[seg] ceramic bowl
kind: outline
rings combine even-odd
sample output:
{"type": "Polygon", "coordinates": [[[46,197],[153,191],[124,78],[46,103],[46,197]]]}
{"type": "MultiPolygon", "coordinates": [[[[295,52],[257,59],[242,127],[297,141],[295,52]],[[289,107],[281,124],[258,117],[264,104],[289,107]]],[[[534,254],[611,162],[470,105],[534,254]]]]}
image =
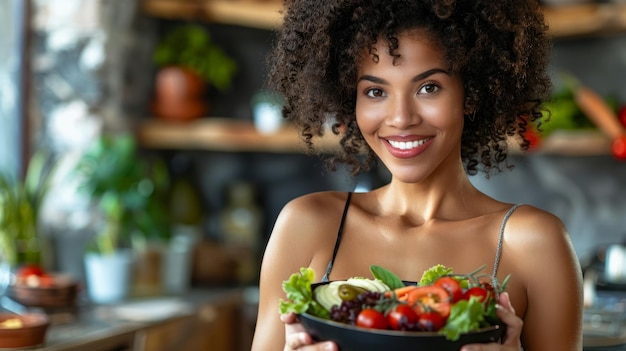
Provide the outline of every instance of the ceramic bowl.
{"type": "Polygon", "coordinates": [[[40,307],[44,308],[65,307],[69,307],[75,305],[78,291],[78,282],[73,278],[69,276],[60,274],[53,274],[51,282],[46,285],[30,285],[19,281],[9,287],[8,292],[9,297],[21,304],[28,307],[40,307]]]}
{"type": "Polygon", "coordinates": [[[447,340],[445,336],[434,332],[401,331],[368,329],[358,327],[343,323],[322,319],[305,313],[300,316],[300,320],[307,332],[317,341],[331,340],[337,343],[341,351],[378,351],[383,350],[406,351],[458,351],[462,345],[473,343],[482,343],[499,342],[505,328],[498,325],[484,328],[480,330],[463,334],[458,340],[454,341],[447,340]]]}
{"type": "Polygon", "coordinates": [[[8,313],[0,313],[0,349],[11,348],[23,348],[32,347],[44,344],[46,333],[50,323],[49,317],[45,314],[39,313],[30,313],[19,315],[8,313]]]}

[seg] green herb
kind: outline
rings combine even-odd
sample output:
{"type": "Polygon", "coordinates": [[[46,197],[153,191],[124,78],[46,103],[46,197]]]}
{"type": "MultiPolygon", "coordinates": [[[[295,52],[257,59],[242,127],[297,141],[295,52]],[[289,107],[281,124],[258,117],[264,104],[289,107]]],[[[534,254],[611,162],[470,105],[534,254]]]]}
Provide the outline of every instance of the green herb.
{"type": "Polygon", "coordinates": [[[447,339],[454,341],[458,340],[461,334],[479,329],[485,320],[484,316],[485,308],[484,304],[480,302],[480,297],[473,296],[468,300],[461,300],[452,305],[450,315],[444,327],[439,332],[445,335],[447,339]]]}
{"type": "Polygon", "coordinates": [[[403,282],[397,275],[390,271],[380,266],[376,265],[371,265],[370,270],[373,276],[377,279],[381,280],[385,284],[391,289],[396,289],[405,286],[403,282]]]}
{"type": "Polygon", "coordinates": [[[314,282],[315,276],[313,269],[302,267],[299,273],[292,274],[288,280],[283,281],[282,287],[287,296],[287,300],[280,300],[280,304],[279,309],[280,313],[284,313],[293,312],[297,314],[308,313],[315,316],[326,319],[330,319],[330,314],[327,310],[314,300],[311,285],[314,282]]]}
{"type": "Polygon", "coordinates": [[[438,264],[430,268],[424,272],[418,284],[420,286],[425,286],[433,284],[437,279],[443,276],[446,276],[453,273],[453,270],[442,265],[438,264]]]}

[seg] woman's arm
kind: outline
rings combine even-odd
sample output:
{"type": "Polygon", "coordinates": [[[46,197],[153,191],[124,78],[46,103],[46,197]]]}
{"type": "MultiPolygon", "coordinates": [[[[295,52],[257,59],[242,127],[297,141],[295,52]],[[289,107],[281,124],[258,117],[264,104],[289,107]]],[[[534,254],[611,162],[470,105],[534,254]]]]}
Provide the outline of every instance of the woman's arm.
{"type": "Polygon", "coordinates": [[[556,217],[548,213],[526,206],[521,214],[512,224],[511,247],[517,247],[513,252],[515,263],[520,269],[527,294],[527,308],[523,316],[524,326],[522,333],[522,342],[525,351],[536,351],[541,350],[560,351],[582,350],[582,315],[583,311],[582,276],[580,264],[573,249],[569,236],[562,222],[556,217]]]}
{"type": "MultiPolygon", "coordinates": [[[[281,317],[279,313],[279,301],[286,298],[285,294],[282,289],[282,282],[289,278],[291,274],[298,272],[301,267],[309,267],[314,268],[318,281],[323,273],[323,265],[319,263],[328,259],[332,253],[332,247],[334,243],[333,234],[329,236],[321,234],[335,230],[338,223],[334,224],[334,216],[324,213],[333,206],[320,206],[320,195],[308,195],[292,201],[285,206],[278,217],[266,248],[261,269],[260,284],[260,297],[258,315],[252,349],[254,351],[264,351],[293,350],[302,345],[313,342],[304,331],[293,315],[285,315],[281,317]]],[[[335,350],[332,348],[322,348],[329,343],[322,343],[306,348],[302,348],[298,350],[335,350]]]]}

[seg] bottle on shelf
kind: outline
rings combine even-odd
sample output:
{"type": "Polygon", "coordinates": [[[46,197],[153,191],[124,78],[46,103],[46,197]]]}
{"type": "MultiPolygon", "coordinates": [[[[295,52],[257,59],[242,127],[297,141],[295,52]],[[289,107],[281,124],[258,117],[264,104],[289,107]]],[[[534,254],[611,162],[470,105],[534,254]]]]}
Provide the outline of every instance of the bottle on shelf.
{"type": "Polygon", "coordinates": [[[252,183],[241,181],[237,181],[228,186],[228,198],[226,206],[221,212],[220,216],[221,232],[222,239],[225,249],[232,251],[238,262],[236,273],[238,282],[243,283],[253,283],[257,279],[259,267],[259,252],[260,240],[262,233],[263,217],[262,212],[255,200],[255,189],[252,183]]]}

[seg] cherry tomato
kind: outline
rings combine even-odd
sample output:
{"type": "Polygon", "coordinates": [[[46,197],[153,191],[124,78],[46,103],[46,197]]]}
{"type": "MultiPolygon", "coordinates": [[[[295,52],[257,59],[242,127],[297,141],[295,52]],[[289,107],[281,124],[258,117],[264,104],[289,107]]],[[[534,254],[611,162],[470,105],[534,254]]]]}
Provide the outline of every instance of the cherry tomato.
{"type": "Polygon", "coordinates": [[[463,295],[463,299],[468,300],[469,300],[471,296],[475,296],[479,297],[480,301],[480,302],[484,302],[490,297],[491,293],[488,289],[482,286],[474,286],[465,291],[463,295]]]}
{"type": "Polygon", "coordinates": [[[418,319],[418,316],[414,310],[409,306],[405,304],[398,304],[389,310],[387,314],[387,323],[390,328],[396,330],[410,330],[414,329],[418,319]]]}
{"type": "Polygon", "coordinates": [[[420,287],[409,292],[407,299],[408,304],[413,307],[418,316],[426,312],[434,311],[439,313],[444,319],[447,319],[450,313],[451,303],[451,296],[443,287],[431,285],[432,286],[426,286],[420,287]]]}
{"type": "Polygon", "coordinates": [[[387,321],[383,313],[377,310],[370,308],[366,308],[361,311],[358,315],[356,321],[356,325],[360,327],[366,328],[377,329],[388,329],[387,321]]]}
{"type": "Polygon", "coordinates": [[[445,289],[449,294],[453,303],[459,301],[463,296],[463,292],[459,282],[455,279],[449,276],[444,276],[439,278],[435,281],[433,285],[441,287],[445,289]]]}
{"type": "Polygon", "coordinates": [[[418,320],[417,322],[419,330],[424,331],[437,331],[443,327],[446,323],[446,319],[438,313],[433,311],[429,312],[425,312],[418,316],[418,320]]]}
{"type": "Polygon", "coordinates": [[[626,160],[626,136],[622,136],[620,137],[615,139],[612,144],[612,153],[615,158],[619,160],[626,160]]]}

